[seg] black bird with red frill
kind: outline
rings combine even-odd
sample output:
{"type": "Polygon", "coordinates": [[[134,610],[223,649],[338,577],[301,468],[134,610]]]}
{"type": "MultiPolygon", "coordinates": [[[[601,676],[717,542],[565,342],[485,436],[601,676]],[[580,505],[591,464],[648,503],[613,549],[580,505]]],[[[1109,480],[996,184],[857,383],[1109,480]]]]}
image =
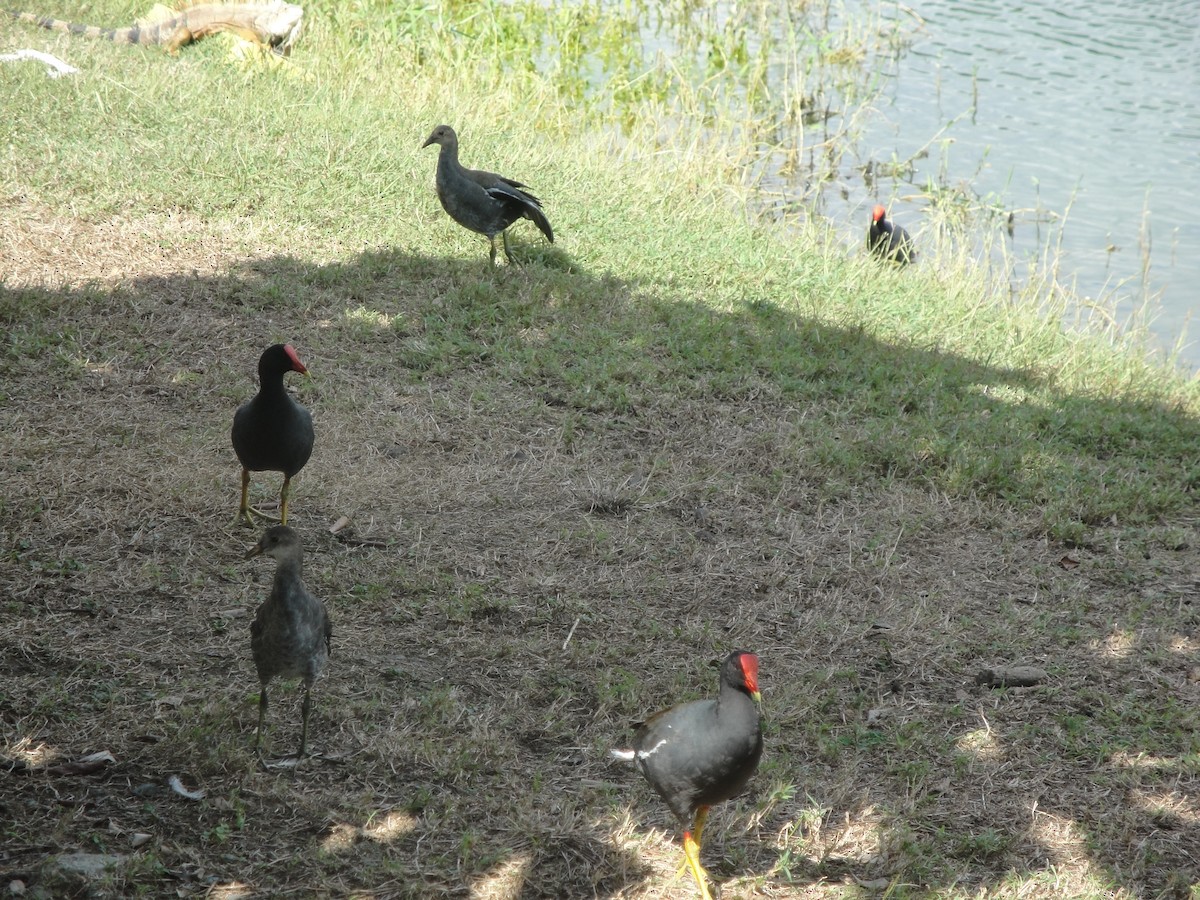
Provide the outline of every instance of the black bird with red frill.
{"type": "Polygon", "coordinates": [[[758,657],[752,653],[738,649],[725,658],[720,669],[720,691],[717,698],[681,704],[655,714],[637,728],[631,749],[611,751],[614,757],[635,762],[653,788],[663,798],[684,829],[683,841],[686,860],[705,900],[711,900],[699,855],[703,828],[710,808],[739,794],[757,769],[763,749],[759,710],[758,657]]]}

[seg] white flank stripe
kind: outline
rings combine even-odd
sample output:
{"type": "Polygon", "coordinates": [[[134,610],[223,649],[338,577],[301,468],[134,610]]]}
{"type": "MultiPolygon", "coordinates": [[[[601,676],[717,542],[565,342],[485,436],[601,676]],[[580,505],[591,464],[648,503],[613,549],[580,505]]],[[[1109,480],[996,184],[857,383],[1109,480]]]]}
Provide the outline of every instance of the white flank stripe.
{"type": "Polygon", "coordinates": [[[667,743],[667,739],[662,739],[653,747],[645,751],[639,751],[637,754],[638,758],[643,759],[648,758],[664,745],[667,743]]]}

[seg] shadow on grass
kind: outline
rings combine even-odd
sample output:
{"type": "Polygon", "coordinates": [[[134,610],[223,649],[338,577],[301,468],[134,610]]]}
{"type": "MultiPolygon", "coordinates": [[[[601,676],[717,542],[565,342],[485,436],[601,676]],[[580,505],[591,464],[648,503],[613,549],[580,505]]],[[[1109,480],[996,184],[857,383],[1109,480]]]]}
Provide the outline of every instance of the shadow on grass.
{"type": "MultiPolygon", "coordinates": [[[[671,579],[643,562],[683,551],[708,562],[714,525],[689,532],[685,550],[649,545],[632,527],[650,517],[678,530],[679,508],[697,493],[732,522],[742,501],[749,522],[784,518],[806,503],[828,509],[858,492],[914,492],[988,507],[976,517],[921,527],[941,541],[965,520],[985,541],[1044,548],[1028,581],[966,565],[1002,589],[967,588],[964,606],[913,608],[910,644],[878,639],[876,616],[901,615],[905,592],[921,590],[920,549],[897,535],[893,553],[914,561],[897,576],[888,562],[804,589],[765,587],[738,601],[740,643],[763,649],[769,756],[749,795],[761,806],[757,838],[711,832],[705,861],[714,875],[786,882],[844,881],[853,893],[998,892],[1026,879],[1053,892],[1108,884],[1139,896],[1179,895],[1200,879],[1195,686],[1188,679],[1198,623],[1190,588],[1162,583],[1188,542],[1167,537],[1158,524],[1194,517],[1197,420],[1156,400],[1095,398],[1059,390],[1054,374],[992,367],[930,347],[898,345],[793,314],[782,300],[753,296],[730,313],[674,299],[655,286],[584,272],[558,247],[518,245],[519,269],[378,250],[321,266],[285,256],[264,257],[221,276],[167,276],[66,290],[0,289],[4,452],[0,472],[12,489],[1,507],[12,625],[0,672],[14,686],[3,702],[8,746],[41,734],[61,745],[116,746],[127,767],[88,786],[93,812],[141,823],[127,787],[178,770],[195,772],[224,803],[195,821],[166,805],[157,811],[162,868],[173,873],[195,864],[234,881],[247,870],[263,888],[302,890],[316,882],[403,896],[627,896],[652,877],[649,868],[607,838],[624,808],[674,834],[674,824],[632,770],[609,767],[602,749],[624,738],[623,722],[711,687],[705,680],[673,682],[676,660],[699,654],[681,610],[699,609],[705,630],[728,598],[688,592],[631,610],[604,608],[581,564],[580,534],[550,516],[526,533],[503,522],[503,506],[524,499],[499,487],[486,516],[446,526],[428,575],[399,551],[432,620],[399,619],[394,636],[370,636],[393,616],[389,581],[376,600],[347,552],[323,547],[328,570],[356,579],[359,603],[337,608],[334,627],[353,632],[355,616],[372,618],[361,642],[336,650],[327,684],[339,701],[317,723],[349,753],[346,766],[295,783],[262,782],[168,739],[146,752],[113,735],[114,711],[128,718],[177,664],[173,653],[142,660],[150,675],[104,671],[118,700],[83,702],[53,670],[27,664],[80,641],[80,658],[105,658],[107,638],[61,630],[60,619],[117,566],[131,583],[146,569],[135,524],[73,529],[79,566],[65,565],[56,510],[86,502],[119,515],[143,501],[151,521],[176,502],[206,529],[233,509],[187,506],[206,476],[185,470],[183,499],[109,494],[52,474],[64,442],[144,452],[147,432],[170,442],[131,469],[144,478],[162,460],[217,454],[262,345],[292,338],[317,376],[310,392],[321,440],[379,416],[381,455],[407,440],[395,427],[428,397],[453,392],[477,420],[516,428],[511,443],[446,436],[441,447],[462,469],[473,456],[579,458],[600,486],[627,483],[626,469],[591,467],[596,447],[650,470],[684,470],[649,503],[619,487],[571,521],[623,523],[584,535],[605,548],[604,564],[670,593],[671,579]],[[1051,679],[1035,691],[996,691],[971,682],[975,658],[1008,652],[1043,663],[1051,679]],[[531,554],[512,574],[459,560],[518,547],[522,540],[561,547],[561,570],[531,554]],[[402,806],[421,795],[413,824],[385,841],[370,836],[382,793],[402,806]],[[417,656],[437,671],[401,692],[380,685],[380,674],[417,656]],[[566,645],[563,627],[586,618],[591,631],[627,635],[628,644],[566,645]],[[949,631],[964,649],[918,665],[922,638],[949,631]],[[1164,563],[1127,570],[1109,532],[1164,563]],[[370,747],[409,720],[426,721],[386,754],[370,747]],[[230,809],[241,809],[244,847],[218,829],[230,809]],[[815,653],[831,632],[850,635],[829,662],[815,653]],[[710,431],[712,452],[691,454],[677,443],[710,431]],[[1017,596],[1030,582],[1049,592],[1050,609],[1017,596]],[[547,583],[579,606],[543,609],[547,583]],[[321,849],[340,821],[350,830],[345,849],[321,849]],[[119,423],[87,410],[127,401],[119,423]],[[34,714],[18,697],[59,696],[34,714]],[[407,753],[425,760],[409,775],[395,761],[407,753]],[[268,862],[313,851],[300,868],[268,862]],[[296,827],[273,828],[279,809],[288,809],[296,827]],[[632,687],[613,687],[631,659],[632,687]],[[822,597],[859,602],[820,611],[822,597]],[[113,533],[112,553],[87,550],[113,533]],[[385,654],[404,635],[399,664],[385,654]],[[721,453],[725,432],[741,436],[721,453]]],[[[8,777],[0,788],[3,805],[35,820],[62,801],[47,783],[8,777]]],[[[792,564],[742,555],[729,563],[737,578],[764,585],[792,564]]],[[[348,475],[338,489],[382,511],[390,501],[348,475]]],[[[240,548],[232,546],[195,565],[216,584],[240,548]]],[[[86,846],[95,829],[76,821],[55,842],[86,846]]],[[[739,536],[767,556],[766,533],[747,523],[739,536]]],[[[362,565],[395,568],[384,552],[362,565]]],[[[878,537],[868,512],[863,545],[878,537]]],[[[313,485],[322,513],[335,506],[313,485]]],[[[237,641],[222,646],[236,667],[237,641]]],[[[325,447],[334,456],[364,448],[325,447]]]]}

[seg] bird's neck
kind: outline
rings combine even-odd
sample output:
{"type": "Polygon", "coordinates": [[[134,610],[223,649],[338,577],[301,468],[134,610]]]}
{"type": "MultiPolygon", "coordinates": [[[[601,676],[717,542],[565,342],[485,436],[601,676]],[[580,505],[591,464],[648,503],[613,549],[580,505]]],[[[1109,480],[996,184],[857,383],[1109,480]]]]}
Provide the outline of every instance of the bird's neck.
{"type": "Polygon", "coordinates": [[[278,559],[274,582],[277,587],[282,587],[289,584],[293,584],[301,580],[302,572],[302,564],[301,559],[294,557],[285,557],[278,559]]]}
{"type": "Polygon", "coordinates": [[[736,709],[740,708],[745,704],[753,705],[753,700],[748,694],[741,690],[730,685],[723,685],[717,699],[718,714],[723,710],[736,709]]]}
{"type": "Polygon", "coordinates": [[[284,386],[284,373],[276,371],[260,371],[260,393],[267,395],[280,395],[286,393],[284,386]]]}
{"type": "Polygon", "coordinates": [[[440,167],[445,167],[455,169],[460,167],[458,156],[458,147],[455,145],[442,145],[440,148],[438,163],[440,167]]]}

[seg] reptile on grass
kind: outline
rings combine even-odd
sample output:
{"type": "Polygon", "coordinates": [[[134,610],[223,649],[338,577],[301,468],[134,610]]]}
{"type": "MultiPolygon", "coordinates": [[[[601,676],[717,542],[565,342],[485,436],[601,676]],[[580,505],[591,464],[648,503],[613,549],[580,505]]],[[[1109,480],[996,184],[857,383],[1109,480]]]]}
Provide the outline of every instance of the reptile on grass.
{"type": "Polygon", "coordinates": [[[300,6],[278,0],[267,0],[257,3],[186,3],[174,9],[157,4],[147,17],[128,27],[110,29],[80,24],[27,12],[8,11],[13,19],[51,30],[107,40],[117,43],[163,46],[171,54],[176,53],[180,47],[217,32],[231,32],[245,40],[268,48],[281,55],[288,53],[300,30],[303,10],[300,6]]]}

